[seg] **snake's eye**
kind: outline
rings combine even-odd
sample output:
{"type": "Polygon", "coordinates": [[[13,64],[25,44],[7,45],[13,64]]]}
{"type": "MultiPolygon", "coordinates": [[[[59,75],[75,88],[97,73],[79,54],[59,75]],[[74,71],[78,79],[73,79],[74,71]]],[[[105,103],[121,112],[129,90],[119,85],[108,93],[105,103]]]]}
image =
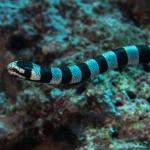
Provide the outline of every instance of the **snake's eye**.
{"type": "Polygon", "coordinates": [[[17,65],[18,67],[23,69],[26,70],[30,70],[30,72],[33,68],[33,63],[27,61],[23,61],[19,60],[21,61],[17,61],[17,65]]]}

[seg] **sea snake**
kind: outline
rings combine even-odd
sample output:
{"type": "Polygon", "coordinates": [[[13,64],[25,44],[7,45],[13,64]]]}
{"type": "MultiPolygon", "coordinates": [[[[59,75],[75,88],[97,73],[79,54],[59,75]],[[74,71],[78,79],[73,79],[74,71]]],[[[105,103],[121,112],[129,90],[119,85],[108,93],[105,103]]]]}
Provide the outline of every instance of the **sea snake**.
{"type": "Polygon", "coordinates": [[[146,64],[150,63],[150,45],[127,45],[129,46],[125,46],[107,51],[100,55],[84,62],[79,64],[61,67],[43,67],[37,64],[31,62],[19,60],[20,61],[14,61],[8,64],[7,68],[9,73],[25,79],[42,83],[59,84],[73,84],[82,82],[90,78],[94,78],[95,76],[108,70],[118,68],[126,65],[141,64],[146,64]]]}

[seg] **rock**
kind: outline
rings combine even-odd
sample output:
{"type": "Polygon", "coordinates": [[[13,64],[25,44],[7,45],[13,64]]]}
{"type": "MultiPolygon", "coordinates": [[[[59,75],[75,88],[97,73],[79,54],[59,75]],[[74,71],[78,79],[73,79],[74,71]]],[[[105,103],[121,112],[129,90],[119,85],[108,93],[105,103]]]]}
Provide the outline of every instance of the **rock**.
{"type": "Polygon", "coordinates": [[[17,134],[17,131],[15,126],[14,126],[11,118],[4,115],[0,115],[0,137],[1,139],[8,136],[9,135],[17,134]]]}
{"type": "Polygon", "coordinates": [[[135,20],[135,21],[140,23],[143,24],[149,24],[150,22],[150,1],[148,0],[121,0],[122,7],[127,14],[130,18],[135,20]]]}
{"type": "Polygon", "coordinates": [[[55,89],[52,89],[50,93],[51,93],[52,98],[56,98],[62,96],[63,96],[63,94],[61,90],[57,88],[53,88],[55,89]]]}
{"type": "Polygon", "coordinates": [[[22,49],[27,47],[28,45],[27,46],[28,42],[23,34],[19,33],[20,34],[16,33],[18,34],[13,34],[9,37],[7,47],[7,49],[11,50],[9,51],[17,52],[22,49]]]}

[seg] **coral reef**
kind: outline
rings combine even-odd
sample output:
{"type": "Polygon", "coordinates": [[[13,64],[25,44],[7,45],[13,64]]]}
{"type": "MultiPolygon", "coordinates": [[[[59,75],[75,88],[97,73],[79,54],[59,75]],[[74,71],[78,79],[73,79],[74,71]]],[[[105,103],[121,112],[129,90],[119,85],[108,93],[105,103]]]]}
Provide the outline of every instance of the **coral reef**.
{"type": "Polygon", "coordinates": [[[107,150],[124,149],[150,149],[150,75],[149,71],[145,71],[142,66],[127,67],[114,70],[98,76],[94,79],[77,85],[67,86],[55,86],[44,84],[33,83],[9,76],[6,70],[6,65],[11,61],[16,59],[31,60],[42,65],[57,66],[63,66],[81,62],[88,58],[96,56],[108,49],[130,44],[146,44],[150,43],[149,8],[149,1],[129,0],[105,0],[101,1],[97,0],[46,0],[40,1],[30,0],[18,0],[14,1],[8,0],[1,0],[0,3],[0,108],[0,149],[37,150],[60,150],[64,149],[69,150],[98,150],[109,149],[107,150]]]}

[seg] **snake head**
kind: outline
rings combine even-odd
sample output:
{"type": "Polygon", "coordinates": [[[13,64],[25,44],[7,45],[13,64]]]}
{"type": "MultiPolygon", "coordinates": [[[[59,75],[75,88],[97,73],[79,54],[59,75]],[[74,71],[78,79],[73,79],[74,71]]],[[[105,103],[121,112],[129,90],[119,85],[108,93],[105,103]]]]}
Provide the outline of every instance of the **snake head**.
{"type": "Polygon", "coordinates": [[[30,76],[32,69],[32,63],[31,62],[21,61],[14,61],[12,62],[7,65],[7,69],[10,74],[17,76],[21,78],[26,78],[30,77],[30,76]]]}
{"type": "Polygon", "coordinates": [[[17,76],[21,78],[31,80],[36,81],[40,80],[41,76],[41,67],[38,65],[28,61],[24,61],[20,60],[21,61],[14,61],[8,64],[7,69],[10,74],[17,76]]]}

